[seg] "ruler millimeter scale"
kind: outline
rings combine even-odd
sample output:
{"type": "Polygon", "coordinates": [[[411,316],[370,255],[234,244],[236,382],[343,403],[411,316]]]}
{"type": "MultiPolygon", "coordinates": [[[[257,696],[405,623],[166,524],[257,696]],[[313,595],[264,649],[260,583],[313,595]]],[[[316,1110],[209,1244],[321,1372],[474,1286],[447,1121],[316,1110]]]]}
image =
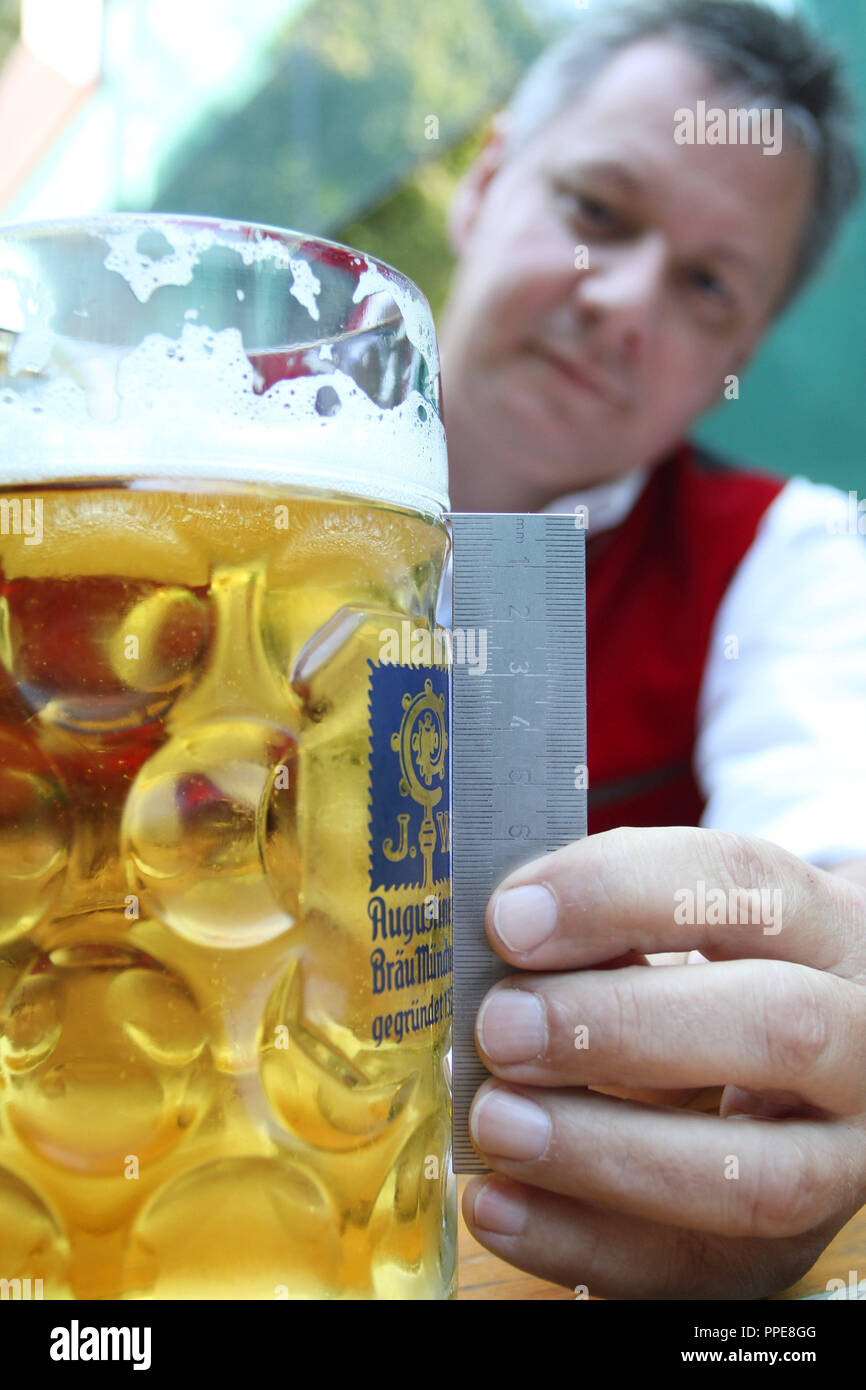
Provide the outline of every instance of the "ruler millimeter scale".
{"type": "Polygon", "coordinates": [[[514,514],[454,513],[449,516],[452,535],[453,644],[451,734],[452,784],[453,1000],[453,1172],[480,1173],[488,1171],[471,1143],[467,1122],[473,1097],[488,1075],[475,1049],[474,1030],[479,1006],[492,984],[515,971],[491,951],[484,928],[485,906],[495,886],[513,869],[586,834],[586,779],[584,521],[580,514],[514,514]],[[482,634],[486,634],[486,662],[460,662],[460,632],[466,633],[463,650],[483,651],[482,634]]]}

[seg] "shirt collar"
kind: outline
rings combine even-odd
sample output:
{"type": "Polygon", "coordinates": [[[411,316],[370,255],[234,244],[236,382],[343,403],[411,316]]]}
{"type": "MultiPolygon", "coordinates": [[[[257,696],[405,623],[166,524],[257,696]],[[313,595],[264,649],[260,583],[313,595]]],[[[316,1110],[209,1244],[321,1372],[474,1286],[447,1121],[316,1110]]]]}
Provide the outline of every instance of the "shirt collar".
{"type": "Polygon", "coordinates": [[[643,490],[651,470],[644,467],[618,478],[553,499],[538,510],[543,513],[572,513],[579,507],[585,508],[586,530],[598,532],[614,528],[624,520],[643,490]]]}
{"type": "MultiPolygon", "coordinates": [[[[640,495],[652,470],[648,467],[619,478],[553,499],[539,510],[543,513],[573,513],[577,506],[585,507],[585,528],[596,533],[613,528],[625,519],[640,495]]],[[[447,627],[452,622],[451,591],[452,554],[450,550],[440,589],[437,610],[437,622],[447,627]]]]}

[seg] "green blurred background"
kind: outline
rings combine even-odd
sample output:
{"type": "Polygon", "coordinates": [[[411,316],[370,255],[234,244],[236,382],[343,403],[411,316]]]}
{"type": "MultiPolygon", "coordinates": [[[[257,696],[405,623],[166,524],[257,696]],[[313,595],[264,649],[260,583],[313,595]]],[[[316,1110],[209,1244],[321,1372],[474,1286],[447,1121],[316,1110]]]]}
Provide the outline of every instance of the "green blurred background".
{"type": "MultiPolygon", "coordinates": [[[[421,286],[437,313],[444,300],[453,264],[445,230],[447,209],[457,182],[483,141],[491,114],[504,102],[527,64],[566,26],[580,21],[573,0],[440,0],[434,5],[404,0],[208,0],[63,0],[64,6],[101,6],[100,81],[0,202],[4,220],[121,208],[202,213],[282,225],[348,242],[399,267],[421,286]]],[[[802,474],[862,492],[866,483],[863,398],[866,369],[866,203],[861,200],[820,275],[776,327],[740,387],[740,396],[704,419],[696,433],[709,444],[736,459],[786,474],[802,474]]],[[[866,8],[865,0],[805,0],[796,6],[777,0],[778,9],[799,9],[843,52],[860,109],[859,141],[866,158],[866,8]]],[[[51,43],[45,0],[0,0],[0,59],[14,57],[21,15],[29,3],[32,44],[39,51],[39,13],[51,43]]]]}

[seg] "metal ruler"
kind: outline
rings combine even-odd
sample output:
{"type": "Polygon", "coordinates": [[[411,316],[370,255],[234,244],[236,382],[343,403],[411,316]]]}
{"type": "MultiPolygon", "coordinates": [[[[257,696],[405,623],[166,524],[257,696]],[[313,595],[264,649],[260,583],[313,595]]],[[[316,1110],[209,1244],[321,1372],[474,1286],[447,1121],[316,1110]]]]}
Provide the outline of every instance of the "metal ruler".
{"type": "Polygon", "coordinates": [[[586,781],[584,517],[578,514],[514,514],[456,513],[449,516],[452,534],[452,708],[451,715],[453,951],[453,1168],[456,1173],[488,1172],[472,1145],[467,1122],[473,1096],[488,1075],[475,1049],[474,1027],[480,1003],[493,982],[514,971],[490,950],[484,928],[485,905],[498,882],[514,868],[586,834],[586,781]],[[486,639],[486,665],[479,659],[486,639]]]}

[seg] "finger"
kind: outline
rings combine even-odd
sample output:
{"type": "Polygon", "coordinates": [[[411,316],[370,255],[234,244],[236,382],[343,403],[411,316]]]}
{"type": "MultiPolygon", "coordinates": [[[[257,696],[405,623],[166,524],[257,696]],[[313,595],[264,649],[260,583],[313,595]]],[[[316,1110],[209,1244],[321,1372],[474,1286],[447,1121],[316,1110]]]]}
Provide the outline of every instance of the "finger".
{"type": "Polygon", "coordinates": [[[723,1235],[778,1238],[806,1232],[832,1216],[841,1205],[857,1201],[856,1178],[862,1164],[864,1122],[788,1120],[766,1121],[745,1117],[722,1118],[690,1110],[675,1111],[607,1097],[591,1091],[559,1091],[506,1087],[492,1080],[481,1087],[469,1113],[471,1138],[488,1166],[516,1180],[665,1224],[723,1235]]]}
{"type": "MultiPolygon", "coordinates": [[[[624,1099],[639,1101],[652,1105],[677,1107],[694,1106],[704,1111],[718,1113],[723,1087],[700,1087],[648,1086],[625,1085],[621,1083],[589,1083],[591,1089],[624,1099]]],[[[686,963],[690,955],[686,953],[673,953],[641,959],[651,966],[673,963],[686,963]]]]}
{"type": "Polygon", "coordinates": [[[534,1276],[568,1287],[579,1297],[614,1299],[760,1299],[791,1286],[811,1268],[816,1258],[844,1221],[841,1217],[807,1237],[800,1235],[772,1242],[716,1236],[673,1228],[497,1177],[473,1178],[463,1193],[463,1216],[474,1237],[492,1253],[534,1276]]]}
{"type": "Polygon", "coordinates": [[[866,990],[832,974],[781,961],[728,961],[701,965],[522,975],[496,984],[483,999],[476,1023],[476,1047],[488,1070],[509,1083],[531,1086],[599,1085],[680,1088],[733,1084],[747,1091],[790,1092],[809,1105],[838,1115],[866,1113],[866,990]]]}
{"type": "Polygon", "coordinates": [[[582,839],[519,868],[503,880],[487,905],[485,925],[492,947],[504,959],[523,969],[548,970],[589,966],[634,951],[646,954],[696,949],[713,958],[760,957],[786,959],[855,979],[866,978],[866,889],[808,865],[767,841],[692,827],[620,828],[582,839]]]}

